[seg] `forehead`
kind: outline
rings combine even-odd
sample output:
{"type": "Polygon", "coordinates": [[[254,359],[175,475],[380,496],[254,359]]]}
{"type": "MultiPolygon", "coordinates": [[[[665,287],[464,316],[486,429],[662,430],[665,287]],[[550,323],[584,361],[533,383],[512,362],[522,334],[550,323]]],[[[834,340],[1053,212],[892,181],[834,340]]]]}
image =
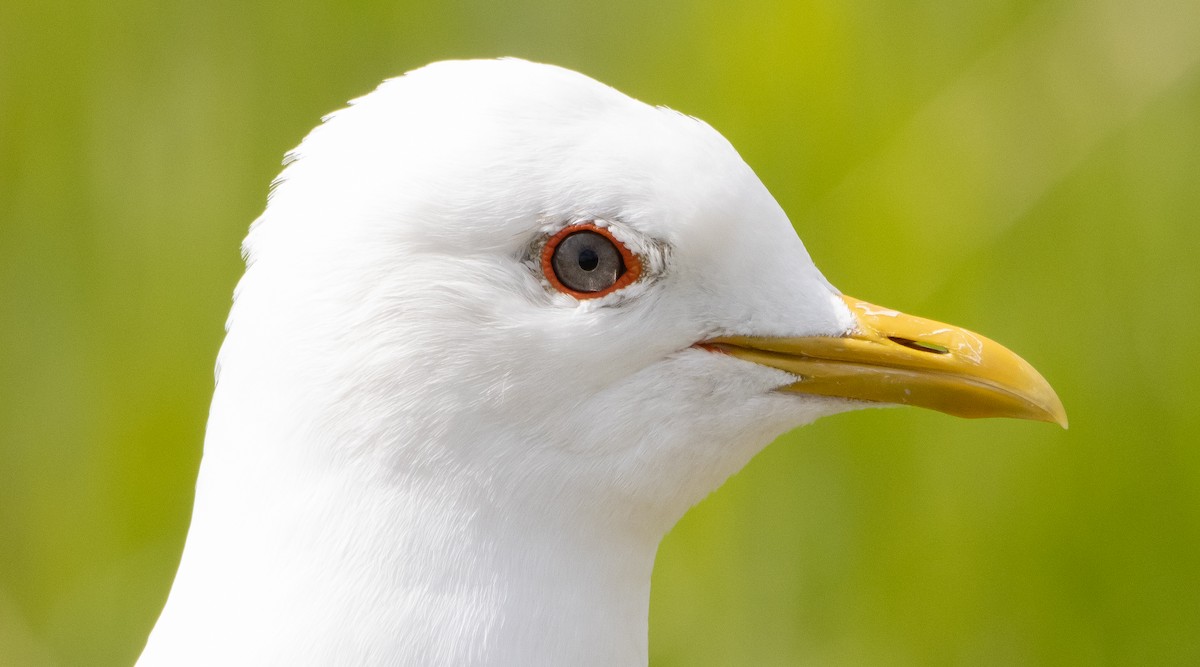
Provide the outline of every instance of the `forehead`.
{"type": "Polygon", "coordinates": [[[577,198],[611,192],[644,197],[653,194],[663,197],[679,192],[691,200],[705,192],[719,192],[714,183],[731,183],[752,175],[731,145],[704,122],[666,108],[650,106],[575,72],[519,61],[489,61],[477,63],[445,63],[443,68],[429,67],[391,82],[379,91],[380,106],[403,109],[412,119],[387,119],[394,131],[412,135],[399,141],[422,148],[427,162],[444,161],[465,170],[523,177],[554,192],[566,192],[577,198]]]}
{"type": "Polygon", "coordinates": [[[394,232],[418,243],[423,239],[468,242],[494,247],[521,242],[513,236],[527,233],[536,221],[594,217],[622,219],[642,231],[668,241],[707,221],[728,222],[773,200],[724,137],[701,121],[667,109],[649,106],[582,75],[555,67],[510,60],[438,63],[394,79],[330,117],[295,152],[279,190],[290,190],[290,199],[339,203],[339,215],[348,218],[385,218],[396,221],[394,232]]]}

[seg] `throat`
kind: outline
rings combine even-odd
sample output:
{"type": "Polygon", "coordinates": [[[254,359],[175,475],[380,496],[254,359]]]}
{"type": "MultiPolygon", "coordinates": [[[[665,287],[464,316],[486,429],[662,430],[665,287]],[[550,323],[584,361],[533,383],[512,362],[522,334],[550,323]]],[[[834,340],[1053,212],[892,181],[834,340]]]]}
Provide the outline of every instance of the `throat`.
{"type": "Polygon", "coordinates": [[[181,566],[167,605],[139,665],[263,663],[298,664],[644,664],[647,659],[647,623],[651,570],[660,535],[602,524],[574,514],[553,502],[527,503],[498,494],[477,480],[445,479],[432,491],[428,479],[398,484],[351,475],[308,476],[294,469],[285,476],[292,483],[264,484],[264,479],[232,479],[217,457],[202,466],[193,520],[181,566]]]}

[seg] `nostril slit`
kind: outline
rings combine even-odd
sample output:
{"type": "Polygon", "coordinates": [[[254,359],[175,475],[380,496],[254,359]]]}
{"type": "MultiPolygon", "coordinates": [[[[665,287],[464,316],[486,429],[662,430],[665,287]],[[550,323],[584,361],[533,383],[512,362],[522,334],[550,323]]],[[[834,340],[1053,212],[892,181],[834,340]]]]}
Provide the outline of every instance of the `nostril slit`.
{"type": "Polygon", "coordinates": [[[949,350],[947,347],[934,343],[893,336],[889,336],[888,339],[893,342],[908,348],[918,351],[936,354],[948,354],[949,350]]]}

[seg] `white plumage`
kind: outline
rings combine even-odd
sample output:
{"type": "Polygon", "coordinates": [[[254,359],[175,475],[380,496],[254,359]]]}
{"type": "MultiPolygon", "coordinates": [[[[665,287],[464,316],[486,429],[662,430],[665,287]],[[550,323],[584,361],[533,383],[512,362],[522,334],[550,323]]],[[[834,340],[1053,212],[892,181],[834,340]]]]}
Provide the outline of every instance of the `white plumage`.
{"type": "Polygon", "coordinates": [[[388,82],[329,117],[293,151],[244,247],[247,266],[228,322],[187,543],[172,593],[138,665],[625,665],[646,663],[650,573],[659,539],[684,513],[784,430],[865,402],[775,390],[797,382],[797,375],[696,344],[728,336],[841,337],[856,329],[855,313],[818,272],[779,206],[726,140],[700,120],[640,103],[575,72],[516,60],[437,63],[388,82]],[[642,274],[628,286],[594,300],[563,293],[545,273],[538,253],[556,232],[587,221],[601,227],[640,260],[642,274]]]}

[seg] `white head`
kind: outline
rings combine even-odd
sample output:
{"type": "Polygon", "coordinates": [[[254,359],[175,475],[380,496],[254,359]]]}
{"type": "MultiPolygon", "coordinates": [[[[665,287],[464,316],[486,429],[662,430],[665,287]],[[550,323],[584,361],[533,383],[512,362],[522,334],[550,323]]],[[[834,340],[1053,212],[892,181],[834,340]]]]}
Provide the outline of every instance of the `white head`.
{"type": "Polygon", "coordinates": [[[283,656],[391,656],[421,664],[489,659],[576,664],[582,655],[607,665],[645,655],[645,607],[654,548],[673,522],[780,433],[824,415],[880,402],[919,404],[958,414],[1059,418],[1044,381],[1010,352],[973,334],[842,297],[818,272],[782,210],[729,143],[702,121],[646,105],[572,71],[517,60],[440,62],[393,80],[329,117],[292,153],[244,247],[248,267],[230,317],[187,545],[176,584],[143,661],[176,664],[183,654],[221,661],[220,647],[238,646],[236,655],[283,656]],[[188,643],[198,627],[221,641],[188,643]],[[590,644],[571,634],[579,627],[595,628],[590,644]]]}
{"type": "Polygon", "coordinates": [[[245,247],[249,268],[239,290],[221,366],[272,363],[304,378],[283,381],[308,396],[280,395],[303,413],[328,456],[371,456],[399,470],[439,465],[469,476],[487,476],[497,493],[527,495],[532,502],[575,503],[650,524],[660,533],[780,432],[851,405],[846,401],[773,392],[795,379],[787,373],[693,346],[726,335],[838,336],[853,328],[854,318],[835,290],[817,271],[782,210],[729,143],[705,123],[664,108],[650,107],[572,71],[518,60],[441,62],[392,80],[328,118],[294,151],[245,247]],[[604,227],[641,262],[639,280],[600,298],[577,298],[555,288],[542,270],[541,247],[560,230],[588,222],[604,227]]]}

